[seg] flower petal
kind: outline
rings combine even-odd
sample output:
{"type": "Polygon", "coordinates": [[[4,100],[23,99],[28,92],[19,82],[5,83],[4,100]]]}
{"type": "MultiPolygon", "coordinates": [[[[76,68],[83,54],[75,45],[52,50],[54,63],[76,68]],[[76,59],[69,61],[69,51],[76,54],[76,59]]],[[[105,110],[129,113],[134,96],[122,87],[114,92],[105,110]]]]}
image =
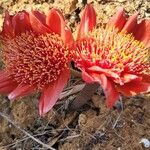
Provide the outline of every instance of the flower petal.
{"type": "Polygon", "coordinates": [[[121,7],[120,7],[115,15],[109,20],[107,24],[110,25],[112,25],[118,28],[120,32],[124,26],[126,22],[126,17],[124,9],[121,7]]]}
{"type": "Polygon", "coordinates": [[[68,47],[69,48],[73,48],[74,44],[74,41],[72,33],[70,30],[66,25],[62,30],[61,35],[62,38],[64,42],[68,47]]]}
{"type": "Polygon", "coordinates": [[[33,11],[29,13],[29,17],[31,25],[34,31],[41,34],[45,33],[49,32],[48,33],[52,31],[46,26],[46,22],[45,15],[40,13],[41,12],[35,11],[33,11]]]}
{"type": "Polygon", "coordinates": [[[93,83],[94,81],[94,80],[91,75],[86,72],[82,70],[82,78],[85,82],[89,83],[93,83]]]}
{"type": "Polygon", "coordinates": [[[40,99],[39,108],[39,113],[40,115],[44,115],[46,113],[54,106],[60,95],[60,94],[63,90],[63,89],[65,86],[69,78],[70,74],[69,70],[65,70],[60,76],[58,80],[57,80],[52,84],[44,88],[40,99]]]}
{"type": "Polygon", "coordinates": [[[73,38],[72,34],[70,30],[66,25],[65,20],[61,12],[57,9],[51,9],[48,14],[46,18],[46,24],[48,25],[52,32],[53,32],[61,36],[65,44],[67,44],[71,46],[72,46],[74,41],[73,38]]]}
{"type": "Polygon", "coordinates": [[[24,11],[17,13],[12,19],[12,24],[14,29],[15,35],[20,35],[20,33],[31,30],[31,26],[29,18],[29,14],[25,11],[24,11]]]}
{"type": "Polygon", "coordinates": [[[142,22],[138,24],[135,29],[135,32],[133,33],[136,39],[144,43],[146,47],[150,47],[150,18],[148,21],[148,19],[144,19],[146,20],[140,21],[142,22]]]}
{"type": "Polygon", "coordinates": [[[7,94],[14,90],[16,86],[15,85],[15,84],[10,83],[6,85],[4,86],[6,87],[0,87],[0,93],[3,94],[7,94]]]}
{"type": "Polygon", "coordinates": [[[110,77],[117,79],[119,79],[120,78],[118,74],[113,72],[111,69],[104,69],[98,66],[91,66],[93,67],[89,67],[88,70],[87,68],[88,72],[103,73],[107,76],[110,77]]]}
{"type": "Polygon", "coordinates": [[[3,70],[0,70],[0,83],[8,80],[9,78],[10,80],[9,75],[9,74],[3,70]]]}
{"type": "Polygon", "coordinates": [[[124,74],[122,78],[123,82],[123,83],[127,83],[132,81],[133,80],[141,78],[136,75],[130,74],[124,74]]]}
{"type": "Polygon", "coordinates": [[[125,24],[122,30],[123,31],[127,32],[128,33],[132,33],[134,31],[136,26],[137,26],[137,21],[138,13],[135,13],[135,14],[131,16],[125,24]]]}
{"type": "Polygon", "coordinates": [[[96,25],[96,13],[94,9],[91,4],[87,4],[85,8],[82,13],[81,18],[80,24],[77,31],[77,40],[81,39],[81,38],[87,34],[88,32],[93,30],[93,29],[96,25]]]}
{"type": "Polygon", "coordinates": [[[53,32],[57,34],[61,35],[62,25],[63,24],[65,24],[65,20],[62,14],[59,10],[55,9],[51,9],[48,13],[47,17],[46,18],[46,23],[52,31],[53,32]]]}
{"type": "Polygon", "coordinates": [[[106,76],[103,74],[97,75],[99,74],[93,74],[93,77],[96,83],[97,81],[102,87],[104,91],[106,98],[106,102],[107,106],[111,108],[119,98],[119,94],[116,89],[115,86],[112,81],[108,80],[106,76]]]}
{"type": "Polygon", "coordinates": [[[8,96],[9,99],[12,100],[13,100],[19,97],[22,97],[31,93],[34,91],[35,87],[30,85],[23,85],[21,84],[17,86],[8,96]]]}
{"type": "Polygon", "coordinates": [[[9,12],[7,11],[6,10],[5,14],[3,26],[3,29],[1,33],[3,35],[7,35],[11,37],[15,36],[14,35],[14,32],[12,24],[12,17],[14,16],[9,15],[9,12]]]}
{"type": "Polygon", "coordinates": [[[16,83],[11,80],[13,79],[8,79],[7,81],[3,82],[0,83],[0,93],[5,94],[7,94],[14,90],[16,87],[16,83]]]}
{"type": "Polygon", "coordinates": [[[4,94],[8,94],[10,92],[16,87],[16,83],[10,78],[8,73],[2,70],[0,72],[0,93],[4,94]]]}
{"type": "Polygon", "coordinates": [[[123,85],[124,86],[117,85],[117,87],[118,91],[122,93],[123,95],[128,96],[134,96],[141,93],[148,92],[150,91],[150,83],[147,83],[143,82],[141,78],[137,78],[139,79],[136,79],[130,82],[123,85]]]}
{"type": "Polygon", "coordinates": [[[150,75],[144,74],[142,76],[142,81],[146,83],[150,83],[150,75]]]}

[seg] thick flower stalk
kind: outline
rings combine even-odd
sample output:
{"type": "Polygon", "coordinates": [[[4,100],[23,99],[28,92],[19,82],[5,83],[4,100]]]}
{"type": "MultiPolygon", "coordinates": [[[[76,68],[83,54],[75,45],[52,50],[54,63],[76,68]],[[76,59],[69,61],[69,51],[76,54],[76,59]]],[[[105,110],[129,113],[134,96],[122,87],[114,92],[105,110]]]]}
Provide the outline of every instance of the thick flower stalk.
{"type": "Polygon", "coordinates": [[[39,107],[39,111],[40,115],[42,115],[49,111],[54,105],[58,99],[59,95],[62,91],[68,80],[70,75],[69,69],[69,65],[72,45],[73,45],[73,39],[71,31],[67,27],[64,18],[59,10],[51,9],[46,16],[38,11],[33,11],[29,12],[23,11],[18,13],[14,15],[9,15],[8,11],[5,14],[3,29],[0,35],[2,46],[2,52],[1,52],[3,63],[3,68],[0,72],[0,93],[4,93],[8,94],[8,99],[12,100],[29,94],[36,90],[40,90],[42,93],[40,98],[39,107]]]}
{"type": "Polygon", "coordinates": [[[120,8],[116,14],[109,20],[107,24],[102,23],[100,27],[96,27],[96,14],[94,9],[91,5],[87,5],[83,11],[80,24],[77,31],[76,46],[76,56],[75,60],[76,67],[80,69],[82,73],[82,79],[88,83],[98,82],[102,87],[104,91],[106,98],[107,105],[111,108],[118,99],[119,99],[120,93],[126,96],[133,96],[137,94],[150,91],[150,52],[148,48],[150,47],[150,20],[146,19],[139,22],[137,20],[137,13],[128,18],[127,18],[123,9],[124,8],[120,8]]]}

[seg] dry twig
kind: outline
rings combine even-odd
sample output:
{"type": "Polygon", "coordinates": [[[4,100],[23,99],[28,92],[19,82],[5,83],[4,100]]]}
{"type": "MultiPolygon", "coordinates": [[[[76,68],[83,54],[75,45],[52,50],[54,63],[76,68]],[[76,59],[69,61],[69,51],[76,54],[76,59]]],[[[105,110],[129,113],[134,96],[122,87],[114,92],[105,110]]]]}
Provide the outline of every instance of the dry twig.
{"type": "Polygon", "coordinates": [[[57,150],[44,143],[30,134],[24,130],[19,127],[21,126],[19,126],[14,122],[6,115],[4,113],[0,112],[0,116],[4,118],[5,119],[14,126],[22,132],[27,136],[33,140],[34,141],[46,148],[50,149],[51,150],[57,150]]]}

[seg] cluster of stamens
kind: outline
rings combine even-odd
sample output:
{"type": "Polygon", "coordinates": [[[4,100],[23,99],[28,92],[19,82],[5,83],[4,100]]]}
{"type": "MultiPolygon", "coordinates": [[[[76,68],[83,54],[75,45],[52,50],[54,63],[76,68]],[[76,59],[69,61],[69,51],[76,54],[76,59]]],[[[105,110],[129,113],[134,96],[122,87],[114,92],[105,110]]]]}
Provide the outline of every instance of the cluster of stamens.
{"type": "Polygon", "coordinates": [[[38,88],[41,88],[46,85],[58,79],[59,76],[64,69],[68,67],[68,63],[70,55],[70,53],[68,49],[64,44],[64,43],[59,35],[54,34],[36,35],[35,34],[30,32],[25,32],[27,33],[22,33],[21,35],[16,37],[13,39],[5,40],[3,47],[3,56],[6,70],[9,70],[10,76],[19,83],[22,83],[32,85],[37,85],[38,88]]]}
{"type": "Polygon", "coordinates": [[[110,68],[115,72],[121,72],[125,70],[127,72],[139,74],[146,73],[146,74],[150,73],[149,51],[149,49],[145,48],[144,44],[143,43],[136,40],[132,34],[128,34],[124,32],[118,32],[118,29],[115,28],[111,26],[107,27],[109,26],[104,27],[102,26],[101,28],[95,29],[91,32],[85,37],[78,41],[77,42],[77,49],[76,54],[77,58],[75,60],[78,68],[86,67],[84,65],[88,62],[89,66],[88,67],[92,66],[94,64],[106,69],[110,68]]]}

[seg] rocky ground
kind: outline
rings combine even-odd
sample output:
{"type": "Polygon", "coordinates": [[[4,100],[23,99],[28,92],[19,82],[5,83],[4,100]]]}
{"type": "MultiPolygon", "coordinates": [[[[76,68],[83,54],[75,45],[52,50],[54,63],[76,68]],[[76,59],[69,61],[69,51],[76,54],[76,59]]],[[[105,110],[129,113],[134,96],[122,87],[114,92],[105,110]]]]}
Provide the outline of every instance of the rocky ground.
{"type": "MultiPolygon", "coordinates": [[[[67,107],[72,99],[76,97],[78,90],[83,87],[83,83],[77,78],[73,78],[68,85],[62,95],[62,100],[58,102],[52,110],[43,117],[39,117],[38,112],[38,103],[39,93],[37,93],[13,102],[9,101],[6,96],[0,96],[0,150],[25,150],[52,149],[49,147],[60,150],[144,150],[146,149],[143,144],[139,143],[143,137],[150,140],[150,93],[134,97],[126,98],[123,97],[122,102],[123,108],[109,110],[105,105],[105,98],[103,93],[100,88],[99,92],[94,94],[89,102],[87,102],[80,110],[72,111],[67,107]],[[73,95],[72,91],[76,92],[73,95]]],[[[66,18],[68,25],[74,32],[79,20],[80,13],[87,1],[85,0],[45,0],[0,0],[0,24],[2,27],[4,10],[9,10],[12,14],[21,10],[27,9],[25,10],[37,9],[46,12],[53,7],[61,9],[66,18]]],[[[122,6],[124,7],[129,15],[137,11],[139,12],[139,18],[150,18],[150,0],[94,0],[96,1],[89,0],[88,2],[93,4],[97,12],[98,24],[99,25],[103,19],[104,23],[109,17],[113,15],[117,7],[122,6]]]]}

